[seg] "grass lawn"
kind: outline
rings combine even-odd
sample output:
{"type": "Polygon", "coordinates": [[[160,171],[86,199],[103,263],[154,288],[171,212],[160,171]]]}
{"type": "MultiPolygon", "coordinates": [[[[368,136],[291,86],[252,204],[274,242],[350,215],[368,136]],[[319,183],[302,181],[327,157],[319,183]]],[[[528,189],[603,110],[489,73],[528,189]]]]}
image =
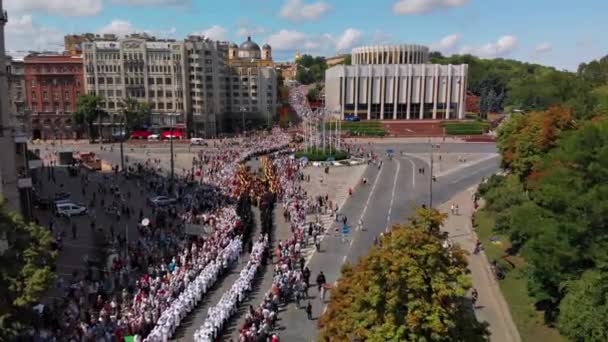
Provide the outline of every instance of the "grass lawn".
{"type": "Polygon", "coordinates": [[[329,157],[333,157],[335,161],[343,160],[349,157],[348,153],[345,151],[333,151],[330,155],[328,148],[324,154],[322,149],[313,149],[307,152],[301,150],[295,153],[295,158],[307,157],[309,161],[326,161],[329,157]]]}
{"type": "MultiPolygon", "coordinates": [[[[342,121],[342,131],[351,135],[366,136],[382,136],[386,135],[386,131],[383,124],[377,121],[360,121],[358,122],[342,121]]],[[[327,124],[325,128],[329,129],[329,124],[327,124]]],[[[336,127],[332,125],[332,129],[333,128],[336,127]]]]}
{"type": "Polygon", "coordinates": [[[480,135],[484,133],[487,129],[489,125],[488,123],[476,121],[468,121],[464,122],[445,122],[441,125],[445,128],[446,134],[453,135],[480,135]]]}
{"type": "Polygon", "coordinates": [[[557,330],[545,325],[542,311],[537,311],[534,305],[534,299],[528,295],[525,271],[526,262],[523,258],[516,256],[508,258],[515,265],[514,269],[510,266],[505,261],[500,259],[505,254],[505,250],[509,248],[510,244],[507,236],[493,233],[492,229],[495,223],[493,214],[484,210],[480,210],[475,215],[475,228],[482,243],[489,261],[498,260],[499,265],[508,270],[504,280],[499,281],[502,292],[510,308],[512,316],[518,328],[522,341],[546,341],[557,342],[566,341],[557,330]],[[492,237],[499,237],[502,244],[496,244],[489,240],[492,237]]]}

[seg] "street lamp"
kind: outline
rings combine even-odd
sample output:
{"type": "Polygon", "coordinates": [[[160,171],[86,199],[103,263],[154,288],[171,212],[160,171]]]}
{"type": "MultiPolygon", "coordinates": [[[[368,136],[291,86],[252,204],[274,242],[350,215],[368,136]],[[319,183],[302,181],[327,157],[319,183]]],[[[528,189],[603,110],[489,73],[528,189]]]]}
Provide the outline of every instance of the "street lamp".
{"type": "Polygon", "coordinates": [[[430,151],[430,172],[429,193],[429,209],[432,209],[433,205],[433,182],[435,181],[435,177],[433,175],[433,154],[434,146],[432,142],[430,145],[431,150],[430,151]]]}
{"type": "Polygon", "coordinates": [[[244,116],[246,109],[245,107],[241,106],[240,109],[241,114],[242,118],[242,134],[244,134],[245,130],[245,121],[244,116]]]}

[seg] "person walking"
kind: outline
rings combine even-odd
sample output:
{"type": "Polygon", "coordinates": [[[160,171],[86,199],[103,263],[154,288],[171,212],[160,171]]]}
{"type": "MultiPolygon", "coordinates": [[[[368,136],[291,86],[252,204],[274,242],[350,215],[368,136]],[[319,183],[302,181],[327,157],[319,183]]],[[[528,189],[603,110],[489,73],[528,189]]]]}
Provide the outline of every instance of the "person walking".
{"type": "Polygon", "coordinates": [[[324,274],[322,270],[318,275],[316,279],[317,284],[318,288],[318,291],[321,292],[321,288],[326,284],[326,279],[324,274]]]}
{"type": "Polygon", "coordinates": [[[77,231],[76,224],[74,223],[72,223],[72,228],[71,226],[72,231],[72,235],[74,240],[77,239],[77,231]]]}
{"type": "Polygon", "coordinates": [[[306,307],[306,311],[308,319],[311,320],[313,319],[312,314],[312,306],[310,302],[311,301],[309,301],[306,307]]]}

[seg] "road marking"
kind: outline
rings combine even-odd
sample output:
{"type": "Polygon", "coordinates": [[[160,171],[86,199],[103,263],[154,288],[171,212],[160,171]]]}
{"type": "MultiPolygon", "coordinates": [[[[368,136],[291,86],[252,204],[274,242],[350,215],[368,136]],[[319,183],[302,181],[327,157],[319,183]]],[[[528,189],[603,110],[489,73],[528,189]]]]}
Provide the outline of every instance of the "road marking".
{"type": "Polygon", "coordinates": [[[415,162],[414,164],[413,160],[406,156],[404,156],[405,159],[411,163],[412,167],[412,188],[415,188],[415,174],[416,176],[415,167],[415,162]]]}
{"type": "Polygon", "coordinates": [[[394,180],[393,185],[390,203],[387,218],[387,231],[390,220],[393,205],[394,203],[395,193],[398,177],[399,179],[400,164],[399,160],[396,160],[397,164],[397,167],[394,180]]]}
{"type": "MultiPolygon", "coordinates": [[[[360,222],[365,213],[366,212],[372,196],[374,192],[381,174],[382,174],[385,168],[383,166],[377,174],[369,194],[365,205],[361,215],[359,219],[360,222]]],[[[316,248],[313,251],[308,257],[306,261],[305,266],[309,264],[313,257],[316,252],[316,248]]],[[[341,210],[350,196],[346,196],[342,202],[339,206],[341,210]]],[[[321,243],[324,239],[324,238],[329,234],[325,233],[321,238],[321,243]]],[[[347,253],[348,255],[348,251],[347,249],[347,253]]],[[[331,229],[331,224],[330,227],[331,229]]]]}

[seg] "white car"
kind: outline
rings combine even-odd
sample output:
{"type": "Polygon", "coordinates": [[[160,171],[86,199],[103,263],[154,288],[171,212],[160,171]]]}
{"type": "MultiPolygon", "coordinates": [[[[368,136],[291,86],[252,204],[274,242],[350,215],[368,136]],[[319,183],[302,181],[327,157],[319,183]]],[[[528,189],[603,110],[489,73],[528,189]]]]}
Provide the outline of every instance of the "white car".
{"type": "Polygon", "coordinates": [[[159,134],[153,134],[149,135],[147,139],[150,141],[155,141],[159,140],[160,136],[159,134]]]}
{"type": "Polygon", "coordinates": [[[57,203],[55,208],[55,212],[57,216],[61,216],[70,217],[74,216],[83,215],[87,213],[87,208],[84,206],[72,203],[67,202],[69,203],[63,202],[65,203],[57,203]]]}
{"type": "Polygon", "coordinates": [[[167,197],[168,196],[156,196],[148,199],[148,201],[151,206],[160,207],[170,205],[176,203],[176,199],[167,197]]]}
{"type": "Polygon", "coordinates": [[[205,146],[207,145],[203,138],[191,138],[190,141],[191,145],[201,145],[205,146]]]}

